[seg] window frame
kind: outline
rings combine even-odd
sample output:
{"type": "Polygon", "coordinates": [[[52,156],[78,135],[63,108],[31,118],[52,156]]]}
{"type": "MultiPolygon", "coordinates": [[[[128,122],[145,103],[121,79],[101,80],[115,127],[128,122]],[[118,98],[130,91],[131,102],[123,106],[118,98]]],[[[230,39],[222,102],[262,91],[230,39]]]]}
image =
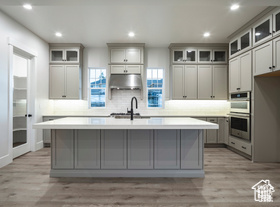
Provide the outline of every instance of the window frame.
{"type": "Polygon", "coordinates": [[[107,79],[108,81],[107,77],[108,77],[107,73],[107,69],[104,67],[88,67],[88,108],[91,109],[105,109],[107,106],[107,79]],[[106,84],[105,88],[101,88],[91,87],[90,78],[90,71],[93,70],[105,70],[106,80],[106,84]],[[91,89],[104,89],[105,91],[105,104],[103,108],[103,106],[101,107],[92,107],[91,104],[91,89]]]}
{"type": "Polygon", "coordinates": [[[147,98],[146,103],[146,108],[150,110],[153,109],[164,109],[165,107],[165,69],[162,67],[147,67],[146,72],[146,79],[145,83],[146,87],[146,100],[147,98]],[[149,88],[147,84],[148,79],[147,74],[148,76],[148,70],[162,70],[163,74],[163,78],[162,87],[156,88],[149,88]],[[162,106],[160,107],[149,107],[148,98],[148,94],[149,90],[151,90],[152,89],[161,89],[162,91],[162,106]]]}

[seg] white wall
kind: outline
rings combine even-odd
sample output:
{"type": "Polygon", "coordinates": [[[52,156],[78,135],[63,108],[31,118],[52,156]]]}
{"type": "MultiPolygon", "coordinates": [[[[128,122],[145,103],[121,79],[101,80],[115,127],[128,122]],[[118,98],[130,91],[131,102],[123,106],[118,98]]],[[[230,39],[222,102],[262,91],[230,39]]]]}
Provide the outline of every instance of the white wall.
{"type": "MultiPolygon", "coordinates": [[[[9,37],[27,46],[38,54],[37,61],[37,68],[36,75],[37,79],[36,81],[37,85],[35,94],[36,100],[35,98],[36,109],[35,107],[36,116],[33,118],[35,122],[41,120],[41,114],[49,113],[53,110],[50,107],[48,99],[48,65],[49,59],[48,50],[48,44],[30,31],[13,20],[0,11],[0,78],[0,109],[0,130],[1,134],[0,139],[0,167],[7,163],[11,161],[9,153],[10,146],[8,146],[8,79],[9,75],[8,66],[9,51],[8,42],[8,37],[9,37]]],[[[42,138],[42,131],[36,132],[36,142],[41,144],[42,138]]]]}
{"type": "Polygon", "coordinates": [[[145,48],[145,70],[147,67],[154,68],[163,68],[165,71],[165,94],[166,100],[164,109],[147,109],[146,89],[144,92],[144,99],[140,101],[140,92],[131,90],[113,90],[112,95],[112,100],[106,100],[106,108],[88,109],[87,95],[88,79],[88,67],[102,67],[108,69],[108,47],[102,48],[84,48],[83,69],[83,100],[54,100],[53,105],[54,109],[53,113],[57,115],[108,115],[113,112],[126,112],[127,108],[130,108],[130,103],[131,97],[136,96],[138,100],[138,110],[135,110],[143,115],[184,115],[188,116],[193,115],[224,115],[228,113],[229,109],[229,104],[225,101],[197,101],[199,100],[191,101],[169,101],[169,79],[170,75],[169,66],[169,52],[168,48],[145,48]]]}

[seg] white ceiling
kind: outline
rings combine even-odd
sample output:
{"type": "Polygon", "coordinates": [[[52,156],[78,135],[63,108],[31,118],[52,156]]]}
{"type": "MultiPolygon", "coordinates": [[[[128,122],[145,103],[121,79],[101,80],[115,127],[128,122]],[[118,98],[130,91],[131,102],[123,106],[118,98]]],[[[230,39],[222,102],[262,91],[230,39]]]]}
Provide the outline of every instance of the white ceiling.
{"type": "Polygon", "coordinates": [[[0,0],[0,9],[5,13],[32,31],[46,41],[50,43],[81,43],[88,47],[106,47],[106,43],[141,42],[150,47],[165,47],[172,43],[224,43],[228,42],[227,37],[266,8],[269,6],[280,6],[280,0],[170,0],[28,0],[0,0]],[[240,9],[236,11],[231,11],[229,6],[237,1],[240,5],[240,9]],[[30,11],[23,9],[22,5],[27,2],[33,4],[33,10],[30,11]],[[132,39],[127,36],[129,31],[134,31],[136,35],[132,39]],[[59,30],[64,36],[59,38],[53,34],[59,30]],[[203,33],[207,31],[212,35],[208,38],[204,38],[203,33]]]}

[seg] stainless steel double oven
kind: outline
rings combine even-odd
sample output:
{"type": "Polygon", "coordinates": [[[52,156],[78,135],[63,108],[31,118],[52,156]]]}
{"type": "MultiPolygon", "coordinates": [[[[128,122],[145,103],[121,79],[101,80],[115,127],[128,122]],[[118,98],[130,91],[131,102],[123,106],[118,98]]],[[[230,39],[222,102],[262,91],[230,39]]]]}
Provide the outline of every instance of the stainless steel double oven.
{"type": "Polygon", "coordinates": [[[230,135],[233,136],[247,140],[251,139],[250,127],[251,129],[251,101],[250,92],[245,92],[243,93],[234,93],[230,94],[230,112],[229,116],[230,126],[230,135]]]}

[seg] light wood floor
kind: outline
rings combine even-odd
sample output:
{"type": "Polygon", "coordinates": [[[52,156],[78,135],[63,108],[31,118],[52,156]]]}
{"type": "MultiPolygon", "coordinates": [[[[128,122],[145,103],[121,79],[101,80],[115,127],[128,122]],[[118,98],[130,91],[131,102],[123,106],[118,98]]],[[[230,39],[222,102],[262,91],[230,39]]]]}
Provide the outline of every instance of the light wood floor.
{"type": "Polygon", "coordinates": [[[181,178],[70,178],[49,178],[50,162],[50,148],[45,148],[40,151],[29,153],[19,158],[15,159],[13,163],[5,167],[0,169],[0,206],[41,206],[62,206],[66,207],[75,206],[105,207],[114,206],[164,206],[182,207],[185,206],[218,206],[222,207],[233,206],[280,206],[280,164],[265,164],[253,163],[246,159],[224,148],[205,148],[205,168],[206,174],[205,178],[197,178],[193,179],[181,178]],[[271,183],[275,188],[274,198],[274,202],[269,204],[265,203],[258,203],[254,201],[253,191],[251,187],[262,179],[270,179],[271,183]]]}

